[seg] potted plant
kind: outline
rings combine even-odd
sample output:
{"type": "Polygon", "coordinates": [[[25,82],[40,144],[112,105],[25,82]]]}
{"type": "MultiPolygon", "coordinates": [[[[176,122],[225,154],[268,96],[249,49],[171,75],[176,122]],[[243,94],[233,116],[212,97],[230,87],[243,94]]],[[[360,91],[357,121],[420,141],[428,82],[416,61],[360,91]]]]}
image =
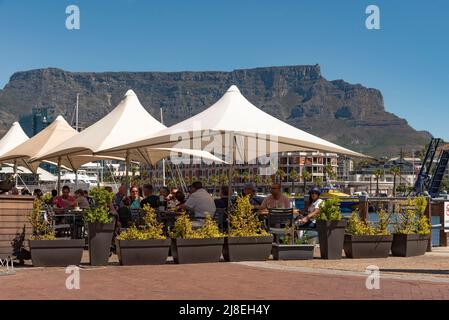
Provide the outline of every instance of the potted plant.
{"type": "Polygon", "coordinates": [[[319,241],[321,258],[324,259],[341,259],[343,247],[345,230],[347,224],[347,220],[342,218],[340,207],[340,200],[336,197],[332,197],[322,202],[320,207],[320,211],[317,217],[316,228],[318,232],[319,241]]]}
{"type": "Polygon", "coordinates": [[[145,223],[143,227],[132,226],[120,234],[116,239],[117,253],[121,265],[139,265],[164,264],[167,258],[170,246],[170,239],[167,239],[163,234],[163,224],[158,222],[155,211],[150,205],[146,204],[143,209],[146,213],[144,219],[145,223]]]}
{"type": "Polygon", "coordinates": [[[391,248],[393,256],[400,256],[405,257],[423,255],[425,254],[430,237],[430,224],[425,212],[427,205],[427,199],[423,196],[412,199],[408,199],[405,208],[403,208],[398,216],[397,222],[394,229],[392,248],[391,248]]]}
{"type": "Polygon", "coordinates": [[[219,230],[215,222],[210,215],[206,216],[204,225],[200,228],[196,230],[193,230],[192,223],[188,215],[183,211],[177,218],[172,231],[169,233],[172,239],[171,248],[171,252],[175,263],[198,263],[219,262],[222,252],[224,240],[224,236],[219,230]]]}
{"type": "Polygon", "coordinates": [[[113,194],[107,190],[102,188],[93,188],[90,192],[95,204],[95,206],[88,209],[85,214],[84,219],[88,224],[88,241],[90,265],[99,266],[107,265],[109,257],[114,229],[114,224],[109,212],[109,206],[112,201],[113,194]]]}
{"type": "Polygon", "coordinates": [[[280,238],[280,243],[274,243],[272,251],[273,259],[276,260],[306,260],[313,259],[315,245],[311,242],[306,232],[302,237],[296,237],[295,235],[294,228],[287,226],[285,229],[285,236],[280,238]]]}
{"type": "Polygon", "coordinates": [[[224,241],[223,256],[226,261],[262,261],[268,259],[272,250],[273,236],[263,229],[262,223],[252,209],[249,198],[250,197],[238,197],[235,205],[232,209],[228,217],[229,223],[228,237],[224,241]]]}
{"type": "Polygon", "coordinates": [[[346,233],[344,241],[344,249],[346,257],[351,258],[385,258],[389,256],[390,251],[393,239],[393,236],[388,232],[389,217],[388,213],[383,210],[378,211],[379,221],[375,228],[372,223],[363,221],[360,219],[357,211],[353,212],[346,229],[346,233]]]}
{"type": "Polygon", "coordinates": [[[55,238],[55,232],[51,227],[51,222],[44,219],[42,212],[42,207],[43,203],[41,199],[36,198],[33,205],[33,209],[28,218],[33,228],[33,233],[29,239],[29,244],[33,266],[40,267],[51,267],[75,265],[79,265],[81,262],[84,246],[84,239],[73,239],[55,238]]]}

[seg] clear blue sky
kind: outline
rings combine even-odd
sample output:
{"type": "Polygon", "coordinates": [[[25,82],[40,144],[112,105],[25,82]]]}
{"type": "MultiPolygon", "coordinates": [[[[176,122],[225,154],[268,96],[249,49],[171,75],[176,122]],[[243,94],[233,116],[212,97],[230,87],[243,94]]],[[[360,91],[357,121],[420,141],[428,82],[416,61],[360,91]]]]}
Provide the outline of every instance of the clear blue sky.
{"type": "Polygon", "coordinates": [[[269,1],[259,0],[191,0],[187,1],[163,0],[42,0],[38,1],[0,0],[0,87],[4,86],[13,72],[51,66],[73,71],[169,71],[192,70],[222,70],[279,65],[321,64],[323,76],[330,80],[341,79],[381,90],[384,96],[386,110],[405,118],[417,129],[428,130],[435,135],[449,140],[449,54],[449,0],[412,1],[316,0],[269,1]],[[65,28],[65,7],[71,4],[79,5],[81,13],[81,30],[69,31],[65,28]],[[366,30],[365,25],[365,8],[372,3],[380,7],[381,30],[366,30]]]}

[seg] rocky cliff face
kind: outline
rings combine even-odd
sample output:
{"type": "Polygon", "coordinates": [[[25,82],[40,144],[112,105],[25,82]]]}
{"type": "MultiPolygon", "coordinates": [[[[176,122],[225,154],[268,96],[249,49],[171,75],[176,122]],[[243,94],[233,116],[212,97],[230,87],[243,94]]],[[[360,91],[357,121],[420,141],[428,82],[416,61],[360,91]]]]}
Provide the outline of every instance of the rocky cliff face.
{"type": "Polygon", "coordinates": [[[225,72],[125,72],[79,73],[50,68],[15,73],[0,94],[0,132],[5,132],[20,115],[30,113],[32,106],[53,106],[70,121],[76,99],[76,93],[80,93],[80,121],[82,126],[88,126],[112,110],[128,89],[133,89],[143,105],[155,118],[159,120],[159,107],[164,108],[164,121],[166,125],[172,125],[203,110],[218,100],[231,84],[236,84],[247,99],[266,112],[294,126],[354,150],[377,156],[397,153],[400,149],[421,148],[429,138],[429,134],[415,131],[405,120],[385,111],[381,93],[377,90],[347,83],[342,80],[328,81],[321,76],[320,67],[316,66],[295,66],[260,68],[225,72]]]}

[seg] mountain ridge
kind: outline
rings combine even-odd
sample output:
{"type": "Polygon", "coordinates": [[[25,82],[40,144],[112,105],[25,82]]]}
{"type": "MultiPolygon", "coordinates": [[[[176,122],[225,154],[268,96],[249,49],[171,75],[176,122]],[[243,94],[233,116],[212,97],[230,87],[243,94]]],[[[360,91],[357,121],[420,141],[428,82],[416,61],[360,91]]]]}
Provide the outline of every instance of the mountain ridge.
{"type": "Polygon", "coordinates": [[[413,129],[407,121],[385,110],[382,93],[378,89],[365,87],[360,84],[351,84],[341,79],[329,81],[322,77],[320,65],[259,67],[250,69],[238,69],[231,71],[186,71],[166,72],[162,71],[112,72],[72,72],[57,68],[45,68],[15,72],[0,93],[0,134],[3,134],[20,115],[30,113],[33,106],[52,106],[69,121],[76,99],[76,93],[80,93],[80,121],[84,127],[98,120],[114,108],[128,89],[133,89],[144,107],[158,120],[160,107],[164,109],[164,123],[168,126],[183,120],[203,110],[217,101],[232,84],[237,85],[244,96],[255,105],[270,114],[294,126],[351,149],[375,156],[392,155],[398,153],[400,149],[420,149],[430,138],[429,133],[413,129]]]}

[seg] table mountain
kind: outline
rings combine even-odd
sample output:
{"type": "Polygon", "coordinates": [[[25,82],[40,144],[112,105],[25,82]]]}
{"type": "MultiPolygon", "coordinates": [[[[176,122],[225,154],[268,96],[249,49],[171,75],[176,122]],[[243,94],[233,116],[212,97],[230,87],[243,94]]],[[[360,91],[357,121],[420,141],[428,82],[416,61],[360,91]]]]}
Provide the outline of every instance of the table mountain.
{"type": "Polygon", "coordinates": [[[80,96],[80,123],[85,127],[99,119],[114,108],[128,89],[133,89],[146,109],[158,120],[160,107],[164,109],[164,123],[169,126],[198,113],[217,101],[232,83],[237,85],[242,93],[254,104],[266,112],[294,126],[346,147],[375,156],[397,154],[401,148],[406,150],[421,149],[430,138],[430,133],[418,132],[408,125],[407,121],[385,111],[382,94],[379,90],[364,87],[359,84],[350,84],[342,80],[327,81],[321,74],[319,65],[312,66],[294,66],[272,67],[238,70],[230,72],[106,72],[99,73],[89,72],[70,72],[53,68],[41,69],[14,73],[9,82],[0,93],[0,133],[4,133],[19,116],[30,113],[33,106],[52,106],[70,122],[78,92],[80,96]]]}

